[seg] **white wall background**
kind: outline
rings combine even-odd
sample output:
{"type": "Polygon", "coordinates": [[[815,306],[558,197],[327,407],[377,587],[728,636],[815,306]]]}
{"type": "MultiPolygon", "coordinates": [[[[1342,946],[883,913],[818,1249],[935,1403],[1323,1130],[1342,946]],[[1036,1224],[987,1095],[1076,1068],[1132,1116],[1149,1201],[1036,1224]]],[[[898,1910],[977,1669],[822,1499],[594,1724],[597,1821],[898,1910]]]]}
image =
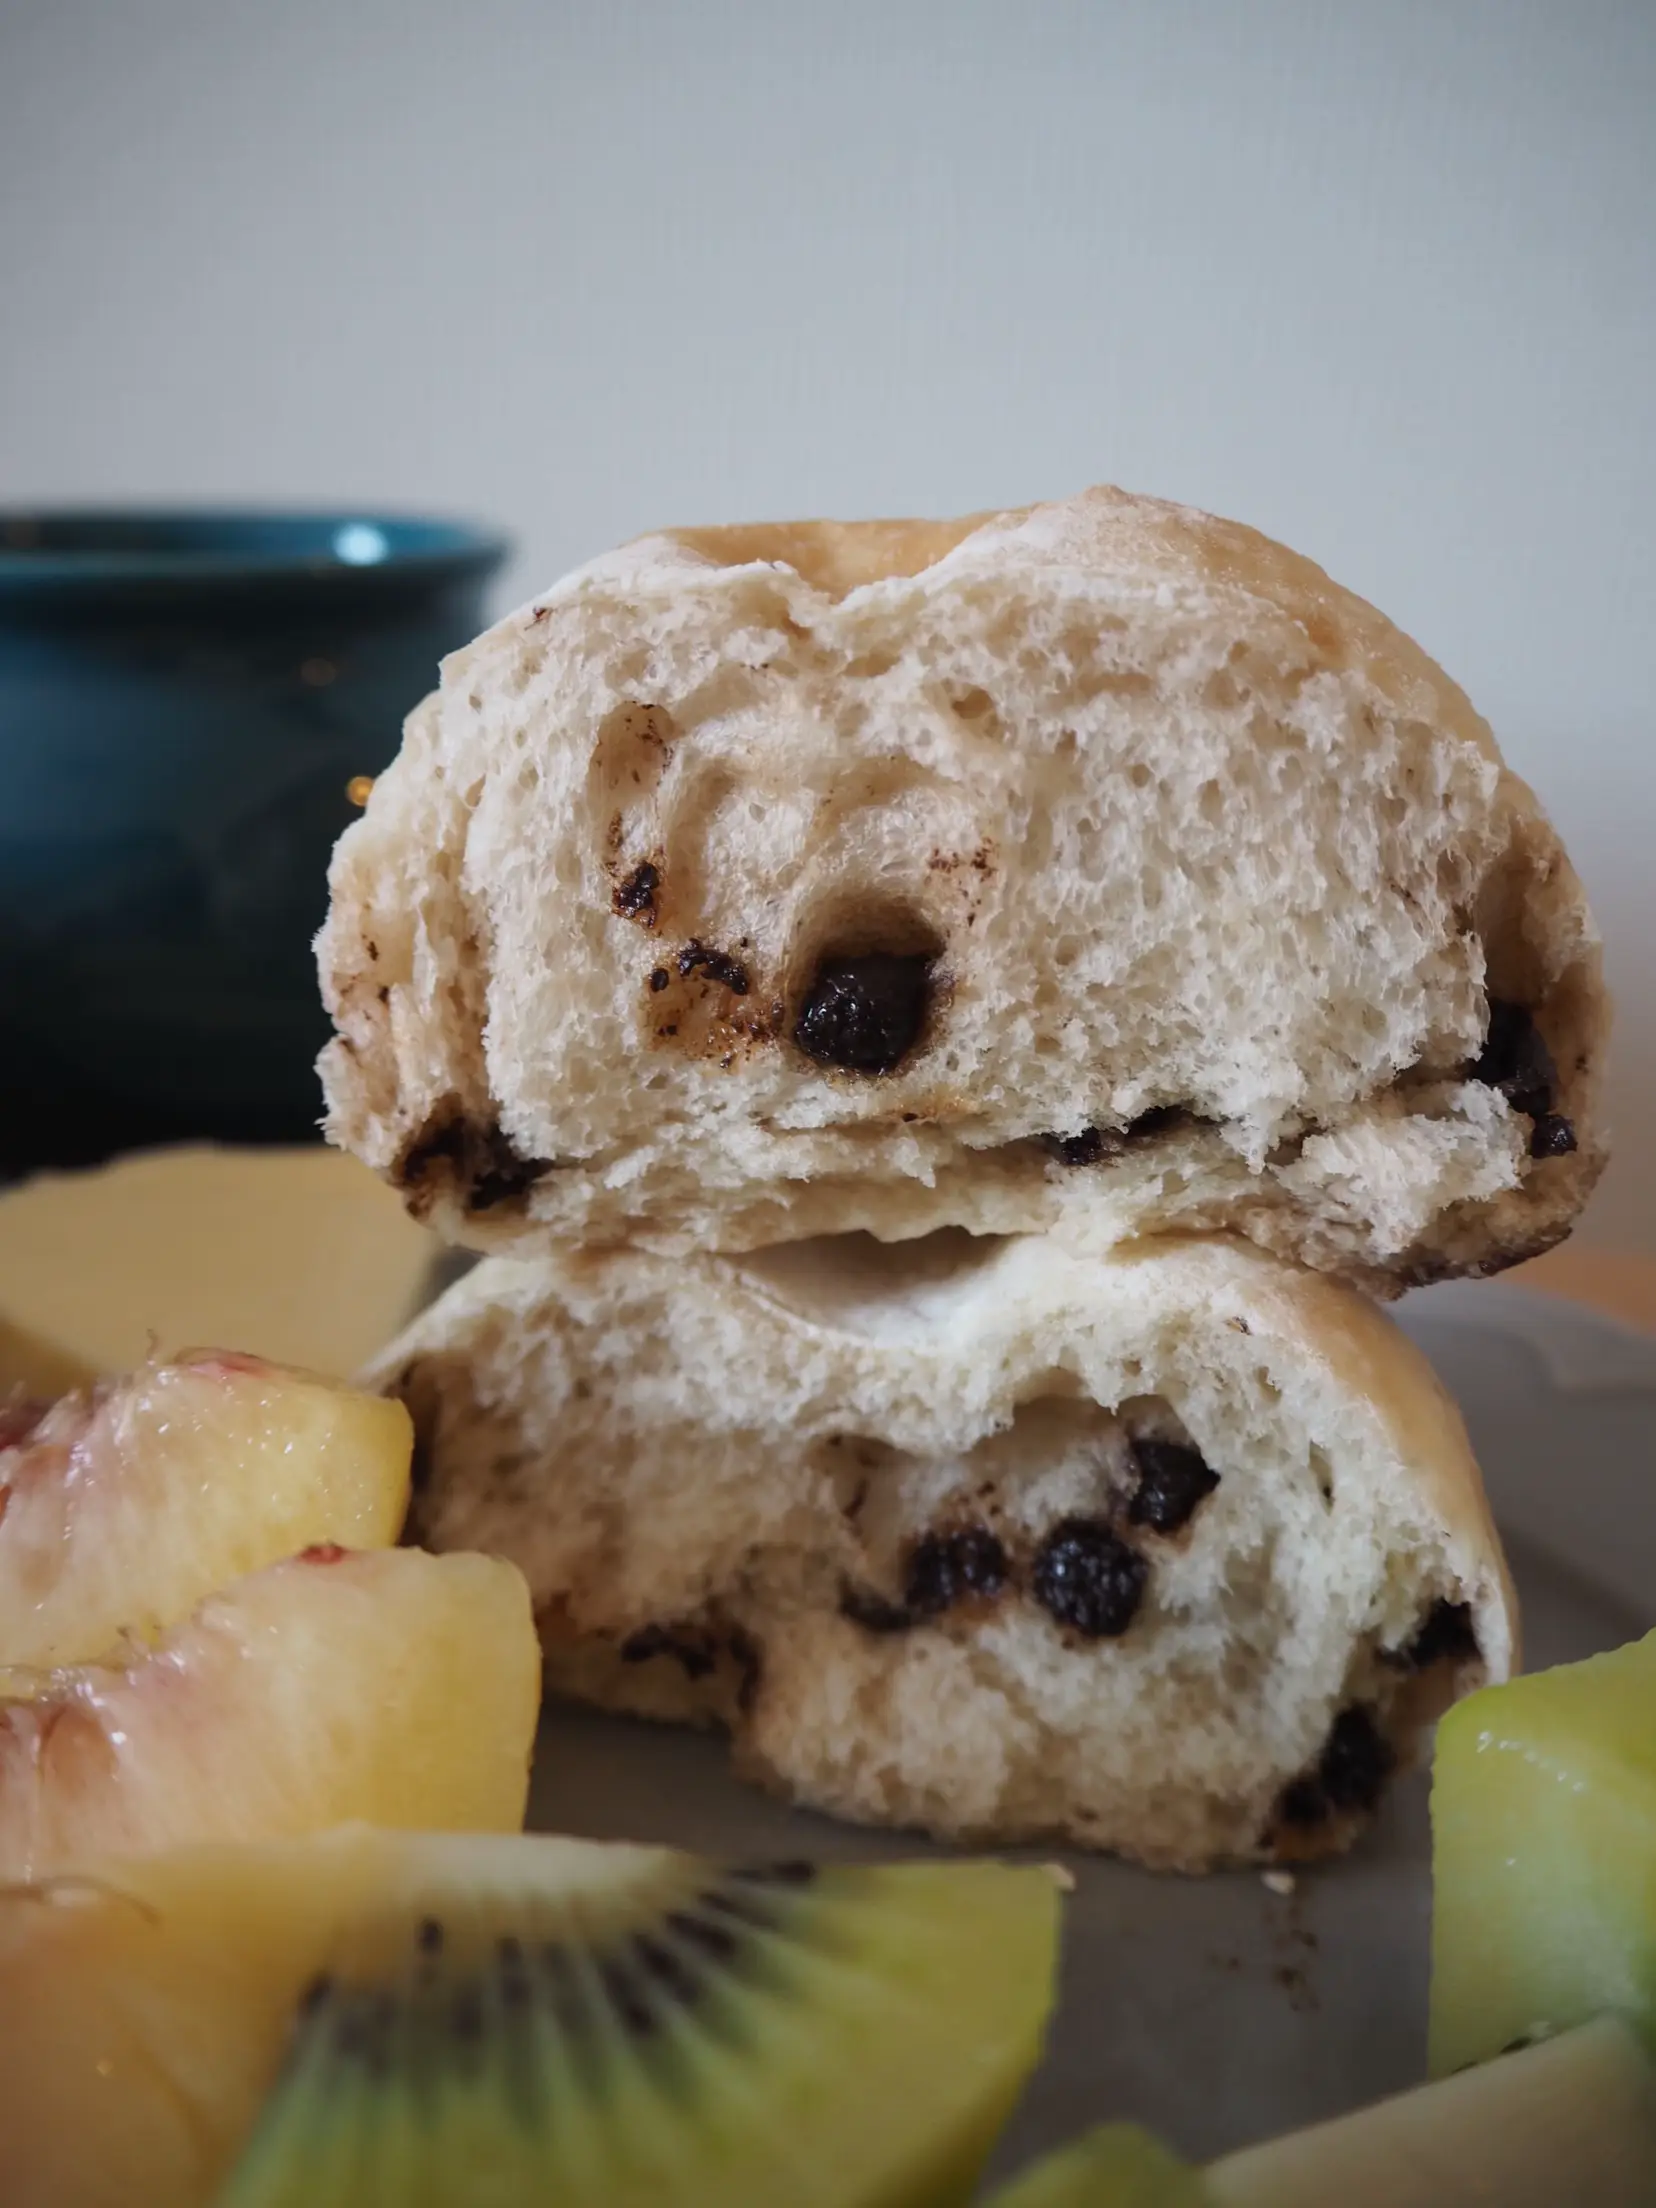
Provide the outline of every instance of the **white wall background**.
{"type": "Polygon", "coordinates": [[[520,536],[514,597],[610,542],[663,520],[967,510],[1113,479],[1246,518],[1307,551],[1410,628],[1464,682],[1558,817],[1595,894],[1623,1007],[1612,1098],[1621,1151],[1586,1229],[1594,1240],[1656,1248],[1656,766],[1649,663],[1656,623],[1656,0],[606,0],[0,0],[0,499],[226,496],[429,506],[503,518],[520,536]]]}

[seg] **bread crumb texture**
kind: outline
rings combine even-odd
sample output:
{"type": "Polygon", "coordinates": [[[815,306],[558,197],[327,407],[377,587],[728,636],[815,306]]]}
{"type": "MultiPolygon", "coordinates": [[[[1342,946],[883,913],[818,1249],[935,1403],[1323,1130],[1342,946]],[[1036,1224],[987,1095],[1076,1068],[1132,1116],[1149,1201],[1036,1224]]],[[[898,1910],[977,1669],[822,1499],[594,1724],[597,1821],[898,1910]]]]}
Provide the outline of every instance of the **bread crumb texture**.
{"type": "Polygon", "coordinates": [[[1514,1659],[1511,1593],[1462,1424],[1422,1356],[1364,1296],[1229,1239],[1170,1239],[1088,1257],[1043,1238],[995,1240],[947,1230],[897,1246],[859,1234],[740,1257],[623,1251],[487,1261],[419,1321],[370,1376],[409,1405],[419,1437],[414,1532],[437,1548],[482,1548],[516,1561],[530,1581],[553,1687],[612,1708],[728,1727],[742,1768],[801,1801],[866,1821],[994,1841],[1051,1838],[1184,1868],[1316,1856],[1347,1844],[1452,1695],[1508,1671],[1514,1659]]]}
{"type": "Polygon", "coordinates": [[[322,1058],[331,1136],[395,1181],[416,1213],[482,1248],[582,1239],[733,1252],[847,1227],[895,1241],[955,1224],[985,1234],[1058,1228],[1083,1248],[1167,1228],[1227,1229],[1378,1291],[1517,1261],[1566,1233],[1602,1162],[1595,1104],[1607,1018],[1595,930],[1559,841],[1460,690],[1402,633],[1307,562],[1243,527],[1102,488],[1058,504],[950,523],[802,524],[658,534],[587,565],[452,657],[335,856],[319,966],[338,1037],[322,1058]],[[1490,1065],[1497,1005],[1525,1023],[1532,1077],[1490,1065]]]}

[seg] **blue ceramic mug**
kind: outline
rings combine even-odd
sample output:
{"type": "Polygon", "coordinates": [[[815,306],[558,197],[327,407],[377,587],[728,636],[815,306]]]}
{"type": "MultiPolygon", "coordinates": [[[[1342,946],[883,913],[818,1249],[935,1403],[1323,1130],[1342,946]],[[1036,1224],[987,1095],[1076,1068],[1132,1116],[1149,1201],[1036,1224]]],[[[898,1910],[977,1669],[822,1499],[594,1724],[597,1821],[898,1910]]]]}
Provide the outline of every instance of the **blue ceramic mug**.
{"type": "Polygon", "coordinates": [[[325,909],[328,853],[353,811],[348,785],[395,755],[403,716],[435,682],[438,659],[481,627],[485,587],[507,553],[502,536],[457,524],[358,514],[0,512],[0,1171],[88,1161],[134,1145],[189,1138],[276,1142],[314,1137],[321,1102],[312,1064],[325,1036],[310,946],[325,909]]]}

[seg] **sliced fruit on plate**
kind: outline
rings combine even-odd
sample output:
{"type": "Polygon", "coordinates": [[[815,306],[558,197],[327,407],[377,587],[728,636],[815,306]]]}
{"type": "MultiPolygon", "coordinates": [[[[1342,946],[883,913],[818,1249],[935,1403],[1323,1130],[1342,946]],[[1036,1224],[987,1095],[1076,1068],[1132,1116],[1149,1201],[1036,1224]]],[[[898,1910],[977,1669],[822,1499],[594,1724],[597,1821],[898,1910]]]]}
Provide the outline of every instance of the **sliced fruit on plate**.
{"type": "Polygon", "coordinates": [[[1211,2166],[1205,2175],[1211,2197],[1222,2208],[1454,2208],[1477,2202],[1491,2208],[1648,2208],[1656,2198],[1656,2079],[1639,2043],[1618,2021],[1606,2020],[1334,2121],[1242,2151],[1211,2166]]]}
{"type": "Polygon", "coordinates": [[[412,1432],[403,1406],[238,1353],[200,1352],[44,1405],[15,1401],[0,1410],[0,1665],[44,1667],[99,1659],[123,1633],[146,1640],[183,1618],[211,1591],[316,1542],[368,1548],[396,1541],[407,1508],[412,1432]]]}
{"type": "Polygon", "coordinates": [[[978,2166],[1039,2051],[1053,1990],[1058,1894],[1046,1872],[987,1864],[729,1870],[669,1851],[525,1837],[398,1836],[354,1829],[288,1845],[194,1850],[127,1864],[54,1890],[0,1893],[0,2136],[6,2140],[7,2208],[408,2208],[409,2202],[751,2208],[937,2208],[969,2197],[978,2166]]]}
{"type": "Polygon", "coordinates": [[[397,1550],[361,1553],[322,1547],[256,1574],[203,1603],[190,1620],[127,1661],[42,1674],[0,1672],[0,1879],[40,1879],[99,1857],[208,1840],[305,1834],[356,1817],[387,1826],[504,1829],[521,1825],[539,1696],[540,1662],[526,1585],[514,1566],[481,1556],[397,1550]]]}
{"type": "Polygon", "coordinates": [[[1656,1634],[1620,1649],[1478,1692],[1445,1717],[1437,1735],[1432,1790],[1434,1864],[1430,2068],[1438,2076],[1610,2011],[1629,2019],[1656,2055],[1656,1634]]]}
{"type": "Polygon", "coordinates": [[[1006,2187],[990,2195],[983,2208],[1206,2208],[1212,2198],[1199,2172],[1182,2163],[1145,2130],[1131,2123],[1106,2124],[1037,2162],[1006,2187]]]}

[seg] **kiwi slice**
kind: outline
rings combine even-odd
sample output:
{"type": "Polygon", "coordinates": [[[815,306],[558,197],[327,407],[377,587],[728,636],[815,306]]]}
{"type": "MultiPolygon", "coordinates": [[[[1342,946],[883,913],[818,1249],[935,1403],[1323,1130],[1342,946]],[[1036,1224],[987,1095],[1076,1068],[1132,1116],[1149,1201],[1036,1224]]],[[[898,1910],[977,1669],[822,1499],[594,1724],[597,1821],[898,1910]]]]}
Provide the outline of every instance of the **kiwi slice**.
{"type": "Polygon", "coordinates": [[[983,2208],[1204,2208],[1212,2199],[1199,2173],[1177,2159],[1148,2132],[1131,2122],[1102,2125],[1033,2165],[1008,2186],[990,2196],[983,2208]]]}
{"type": "Polygon", "coordinates": [[[728,1870],[670,1852],[486,1842],[450,1850],[451,1875],[344,1923],[296,2006],[284,2063],[248,2145],[219,2196],[220,2208],[473,2208],[711,2204],[889,2204],[893,2208],[962,2202],[1040,2049],[1053,1986],[1058,1895],[1047,1873],[982,1864],[864,1868],[788,1863],[728,1870]]]}

